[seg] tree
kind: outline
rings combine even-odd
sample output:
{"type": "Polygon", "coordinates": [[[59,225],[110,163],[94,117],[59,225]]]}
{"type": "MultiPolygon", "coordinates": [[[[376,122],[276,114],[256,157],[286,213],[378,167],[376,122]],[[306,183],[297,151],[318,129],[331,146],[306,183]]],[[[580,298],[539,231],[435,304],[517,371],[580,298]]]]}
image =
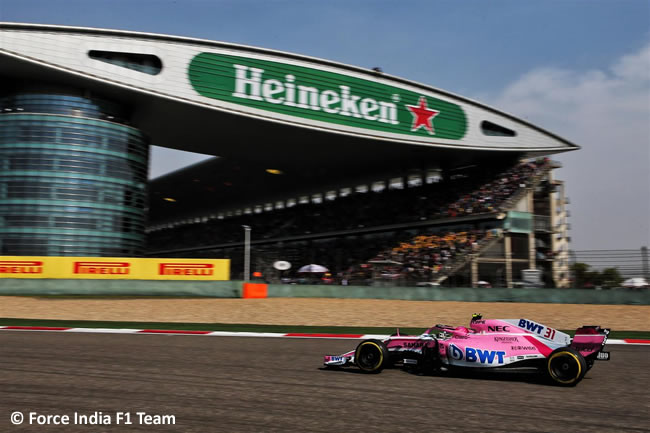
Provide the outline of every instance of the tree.
{"type": "Polygon", "coordinates": [[[620,287],[621,283],[622,283],[623,279],[619,272],[617,268],[607,268],[602,271],[600,276],[601,278],[601,284],[603,288],[608,288],[608,289],[620,287]]]}
{"type": "Polygon", "coordinates": [[[584,263],[577,262],[572,264],[570,268],[573,275],[574,281],[574,286],[578,288],[584,288],[587,283],[588,283],[589,265],[584,263]]]}
{"type": "Polygon", "coordinates": [[[577,262],[571,265],[571,269],[574,279],[574,286],[578,288],[593,288],[597,286],[609,289],[619,287],[623,279],[617,268],[609,268],[603,269],[601,273],[597,270],[590,270],[590,265],[583,263],[577,262]]]}

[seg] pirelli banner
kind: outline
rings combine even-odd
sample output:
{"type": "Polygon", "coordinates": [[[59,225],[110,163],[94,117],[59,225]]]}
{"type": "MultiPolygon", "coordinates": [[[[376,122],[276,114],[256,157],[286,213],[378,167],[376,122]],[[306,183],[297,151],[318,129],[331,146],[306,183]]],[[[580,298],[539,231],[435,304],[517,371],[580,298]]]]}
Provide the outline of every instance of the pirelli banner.
{"type": "Polygon", "coordinates": [[[195,281],[206,280],[230,280],[230,260],[224,259],[178,259],[156,258],[54,257],[0,256],[0,278],[64,279],[123,279],[146,280],[191,280],[195,281]]]}

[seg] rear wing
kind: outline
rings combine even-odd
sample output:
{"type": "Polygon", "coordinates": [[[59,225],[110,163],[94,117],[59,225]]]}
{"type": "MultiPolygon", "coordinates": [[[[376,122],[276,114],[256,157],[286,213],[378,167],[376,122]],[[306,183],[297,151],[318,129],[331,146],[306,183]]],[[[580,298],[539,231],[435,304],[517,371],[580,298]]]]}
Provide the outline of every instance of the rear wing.
{"type": "Polygon", "coordinates": [[[570,346],[580,352],[585,359],[590,360],[609,360],[609,354],[603,350],[610,332],[610,329],[597,326],[583,326],[577,329],[570,346]]]}

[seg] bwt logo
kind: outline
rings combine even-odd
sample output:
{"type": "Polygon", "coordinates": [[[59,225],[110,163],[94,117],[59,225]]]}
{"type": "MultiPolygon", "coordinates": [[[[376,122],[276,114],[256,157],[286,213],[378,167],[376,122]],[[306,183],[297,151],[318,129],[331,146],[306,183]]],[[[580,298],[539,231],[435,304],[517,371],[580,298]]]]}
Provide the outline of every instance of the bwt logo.
{"type": "Polygon", "coordinates": [[[199,276],[210,276],[214,274],[214,265],[207,263],[160,263],[159,268],[159,275],[176,275],[199,276]]]}
{"type": "Polygon", "coordinates": [[[0,274],[39,274],[43,272],[43,261],[10,261],[0,261],[0,274]]]}
{"type": "Polygon", "coordinates": [[[459,348],[453,344],[450,344],[449,349],[450,349],[449,353],[452,359],[458,360],[462,360],[463,358],[463,351],[459,348]]]}
{"type": "Polygon", "coordinates": [[[502,351],[486,350],[466,347],[464,351],[460,348],[453,344],[450,344],[450,355],[453,360],[464,360],[471,363],[476,362],[483,364],[503,364],[503,360],[506,352],[502,351]]]}
{"type": "Polygon", "coordinates": [[[525,319],[519,319],[518,326],[529,331],[534,332],[545,338],[551,339],[551,340],[555,339],[556,334],[556,330],[536,323],[525,319]],[[542,331],[545,331],[543,335],[542,331]]]}
{"type": "Polygon", "coordinates": [[[525,319],[520,319],[518,325],[520,327],[529,331],[534,332],[541,334],[541,333],[544,328],[544,326],[531,321],[529,321],[525,319]]]}
{"type": "Polygon", "coordinates": [[[130,270],[130,263],[126,262],[74,262],[74,269],[73,273],[78,274],[97,274],[124,275],[129,274],[130,270]]]}

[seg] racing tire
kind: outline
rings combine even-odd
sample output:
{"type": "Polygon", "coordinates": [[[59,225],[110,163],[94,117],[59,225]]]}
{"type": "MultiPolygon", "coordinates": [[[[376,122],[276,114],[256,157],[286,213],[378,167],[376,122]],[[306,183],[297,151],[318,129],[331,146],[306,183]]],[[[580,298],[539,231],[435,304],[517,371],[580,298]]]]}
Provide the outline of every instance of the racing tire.
{"type": "Polygon", "coordinates": [[[389,351],[385,344],[379,340],[374,339],[370,340],[365,340],[358,345],[355,352],[355,363],[363,372],[370,373],[378,373],[389,365],[389,351]]]}
{"type": "Polygon", "coordinates": [[[549,380],[553,383],[560,386],[574,386],[582,380],[588,369],[587,363],[583,356],[575,349],[568,347],[563,347],[555,350],[549,355],[546,361],[546,374],[549,380]]]}

